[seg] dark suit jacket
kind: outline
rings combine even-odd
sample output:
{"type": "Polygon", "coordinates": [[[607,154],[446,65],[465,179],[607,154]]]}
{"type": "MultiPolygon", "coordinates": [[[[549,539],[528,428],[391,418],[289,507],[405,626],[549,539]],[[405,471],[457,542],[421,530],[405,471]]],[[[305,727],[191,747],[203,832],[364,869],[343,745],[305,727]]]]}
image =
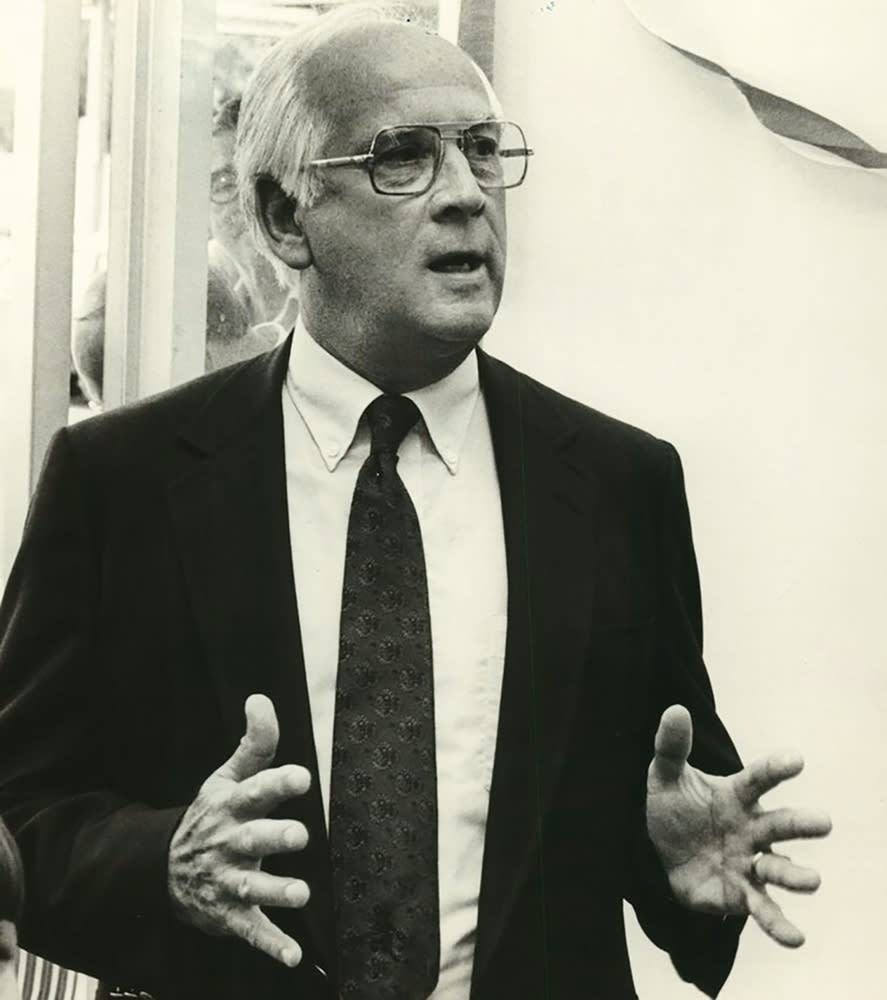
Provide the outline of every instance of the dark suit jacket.
{"type": "MultiPolygon", "coordinates": [[[[28,879],[28,904],[21,935],[24,947],[113,983],[165,997],[329,998],[334,977],[331,888],[319,784],[281,813],[302,819],[312,835],[306,851],[269,859],[268,868],[308,879],[313,895],[305,910],[270,913],[304,946],[305,958],[297,970],[287,970],[236,940],[208,937],[174,921],[165,888],[168,839],[202,781],[231,753],[243,731],[243,701],[254,690],[272,696],[282,726],[278,760],[316,767],[290,556],[280,397],[289,345],[274,352],[58,433],[48,455],[0,616],[0,808],[21,842],[28,879]]],[[[691,914],[674,904],[644,831],[644,781],[658,715],[667,704],[681,701],[695,717],[695,762],[711,772],[727,773],[739,763],[717,716],[703,662],[698,584],[679,460],[671,446],[561,396],[483,354],[481,375],[493,436],[503,506],[509,583],[506,661],[480,898],[472,998],[633,998],[622,923],[622,899],[630,899],[651,939],[670,951],[679,973],[714,995],[731,967],[741,922],[691,914]]]]}

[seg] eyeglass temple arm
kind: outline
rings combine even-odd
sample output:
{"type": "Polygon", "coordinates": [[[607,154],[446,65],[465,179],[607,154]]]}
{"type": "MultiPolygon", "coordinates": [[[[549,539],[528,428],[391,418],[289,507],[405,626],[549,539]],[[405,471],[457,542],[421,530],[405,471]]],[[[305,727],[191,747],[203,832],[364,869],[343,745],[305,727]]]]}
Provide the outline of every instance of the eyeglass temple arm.
{"type": "Polygon", "coordinates": [[[363,164],[373,159],[373,155],[369,153],[356,155],[312,160],[308,166],[315,167],[328,167],[363,164]]]}

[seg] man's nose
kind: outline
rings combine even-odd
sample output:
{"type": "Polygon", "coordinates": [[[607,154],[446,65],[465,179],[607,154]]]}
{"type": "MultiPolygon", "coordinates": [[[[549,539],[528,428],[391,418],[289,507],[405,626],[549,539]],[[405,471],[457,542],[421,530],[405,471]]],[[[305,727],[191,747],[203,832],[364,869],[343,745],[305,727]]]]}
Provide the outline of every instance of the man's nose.
{"type": "Polygon", "coordinates": [[[442,161],[439,174],[435,181],[432,194],[432,205],[434,214],[457,212],[467,215],[476,215],[481,213],[486,205],[486,194],[479,185],[467,159],[455,142],[445,141],[442,161]]]}

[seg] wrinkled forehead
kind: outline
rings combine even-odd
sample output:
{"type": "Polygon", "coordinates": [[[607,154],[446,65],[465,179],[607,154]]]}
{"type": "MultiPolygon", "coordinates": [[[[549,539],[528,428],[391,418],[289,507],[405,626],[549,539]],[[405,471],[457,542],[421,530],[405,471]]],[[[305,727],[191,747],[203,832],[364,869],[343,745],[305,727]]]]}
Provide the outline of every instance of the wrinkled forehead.
{"type": "Polygon", "coordinates": [[[465,53],[439,37],[415,27],[387,23],[356,28],[341,36],[314,55],[308,74],[317,104],[330,114],[337,130],[347,131],[359,123],[384,118],[395,110],[413,120],[436,120],[443,110],[457,117],[443,120],[486,117],[493,112],[491,98],[477,69],[465,53]]]}

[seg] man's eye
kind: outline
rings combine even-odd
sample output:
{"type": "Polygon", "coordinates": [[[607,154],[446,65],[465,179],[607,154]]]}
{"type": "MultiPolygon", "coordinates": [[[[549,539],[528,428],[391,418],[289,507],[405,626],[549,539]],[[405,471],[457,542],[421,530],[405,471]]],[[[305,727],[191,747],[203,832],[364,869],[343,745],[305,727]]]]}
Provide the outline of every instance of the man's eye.
{"type": "Polygon", "coordinates": [[[473,144],[473,151],[475,155],[482,157],[495,157],[498,153],[498,142],[492,137],[475,137],[473,144]]]}
{"type": "Polygon", "coordinates": [[[415,164],[425,158],[425,152],[419,144],[413,143],[404,143],[376,154],[376,160],[388,166],[406,166],[415,164]]]}
{"type": "Polygon", "coordinates": [[[490,158],[495,157],[499,154],[500,146],[500,135],[498,130],[489,126],[482,126],[480,130],[466,132],[464,138],[466,154],[479,158],[490,158]]]}

